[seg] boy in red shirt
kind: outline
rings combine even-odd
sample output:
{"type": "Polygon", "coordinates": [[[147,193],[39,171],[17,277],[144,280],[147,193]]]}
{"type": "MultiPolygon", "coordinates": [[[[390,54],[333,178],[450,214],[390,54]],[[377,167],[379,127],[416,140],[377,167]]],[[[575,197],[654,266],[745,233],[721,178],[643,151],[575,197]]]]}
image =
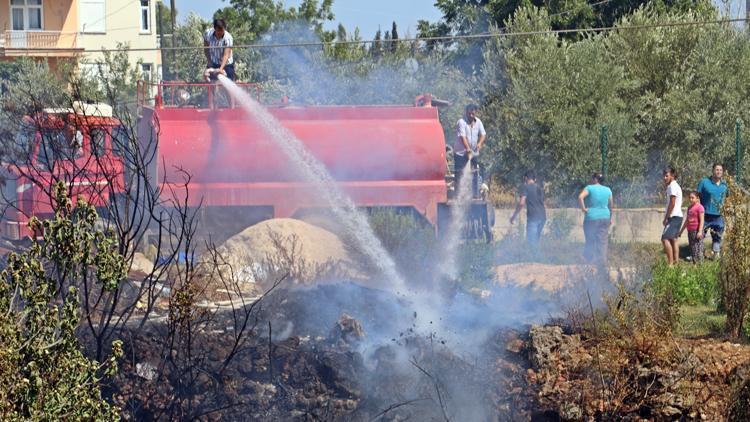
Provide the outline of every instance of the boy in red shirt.
{"type": "Polygon", "coordinates": [[[689,192],[689,200],[690,204],[687,211],[687,217],[679,235],[680,237],[687,227],[688,233],[688,237],[693,263],[702,262],[704,253],[703,251],[704,247],[703,234],[705,215],[705,210],[700,201],[700,194],[695,191],[689,192]]]}

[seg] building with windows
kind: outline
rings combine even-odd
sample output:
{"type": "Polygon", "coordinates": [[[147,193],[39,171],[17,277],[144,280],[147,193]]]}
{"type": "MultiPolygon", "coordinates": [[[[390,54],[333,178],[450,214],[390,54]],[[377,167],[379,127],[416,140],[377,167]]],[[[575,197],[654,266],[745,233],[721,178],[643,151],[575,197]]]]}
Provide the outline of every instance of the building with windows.
{"type": "MultiPolygon", "coordinates": [[[[133,49],[155,49],[157,45],[156,16],[156,0],[79,0],[79,22],[80,44],[87,52],[81,60],[82,71],[86,71],[102,58],[103,54],[96,50],[109,49],[116,49],[119,43],[126,44],[133,49]]],[[[156,50],[130,52],[130,62],[134,65],[139,62],[145,79],[150,79],[158,77],[157,72],[161,67],[161,59],[160,52],[156,50]]]]}
{"type": "Polygon", "coordinates": [[[22,56],[43,57],[48,58],[51,66],[55,67],[60,59],[70,59],[83,52],[78,31],[78,13],[79,9],[78,0],[0,0],[0,54],[0,58],[7,60],[22,56]]]}
{"type": "Polygon", "coordinates": [[[103,56],[102,49],[114,50],[120,43],[134,49],[153,49],[148,51],[130,51],[130,60],[132,64],[139,62],[145,78],[152,79],[161,67],[160,52],[154,50],[157,46],[156,19],[155,14],[156,0],[0,0],[0,60],[11,60],[21,56],[46,58],[53,69],[59,61],[79,57],[82,71],[90,71],[103,56]]]}

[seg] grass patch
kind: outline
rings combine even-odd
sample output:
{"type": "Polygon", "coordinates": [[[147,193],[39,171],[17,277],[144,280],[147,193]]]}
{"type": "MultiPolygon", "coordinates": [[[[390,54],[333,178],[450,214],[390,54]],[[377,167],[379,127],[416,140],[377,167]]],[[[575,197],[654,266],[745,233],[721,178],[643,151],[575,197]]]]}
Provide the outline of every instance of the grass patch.
{"type": "Polygon", "coordinates": [[[714,306],[704,305],[685,305],[680,308],[680,320],[675,333],[679,336],[689,338],[694,338],[715,337],[723,335],[726,318],[725,314],[717,312],[714,306]]]}
{"type": "Polygon", "coordinates": [[[653,267],[651,288],[658,294],[670,294],[675,300],[678,305],[714,305],[719,295],[718,288],[720,267],[718,262],[706,262],[699,264],[683,264],[671,267],[660,261],[653,267]]]}
{"type": "MultiPolygon", "coordinates": [[[[496,242],[497,253],[495,264],[499,265],[529,262],[543,263],[555,265],[574,265],[584,263],[583,254],[584,243],[579,242],[572,242],[565,240],[557,240],[543,236],[539,252],[531,252],[526,245],[525,239],[517,235],[509,235],[496,242]]],[[[610,242],[609,251],[609,266],[614,267],[630,267],[649,268],[656,264],[661,252],[661,245],[652,243],[634,242],[620,243],[610,242]]]]}

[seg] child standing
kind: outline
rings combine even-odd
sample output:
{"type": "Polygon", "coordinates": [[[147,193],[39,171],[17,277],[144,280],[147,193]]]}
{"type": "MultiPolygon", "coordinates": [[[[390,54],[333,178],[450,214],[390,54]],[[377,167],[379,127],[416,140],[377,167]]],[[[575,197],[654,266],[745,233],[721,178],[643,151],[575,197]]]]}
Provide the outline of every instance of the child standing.
{"type": "Polygon", "coordinates": [[[677,241],[683,220],[682,208],[682,191],[676,180],[677,174],[673,167],[667,167],[663,172],[663,178],[666,189],[666,203],[665,216],[663,221],[664,229],[661,237],[668,265],[672,266],[678,262],[679,252],[677,241]]]}
{"type": "Polygon", "coordinates": [[[695,191],[689,192],[689,206],[687,210],[687,217],[680,232],[680,237],[687,227],[688,237],[693,263],[703,262],[704,248],[703,233],[705,217],[705,210],[700,201],[700,194],[695,191]]]}

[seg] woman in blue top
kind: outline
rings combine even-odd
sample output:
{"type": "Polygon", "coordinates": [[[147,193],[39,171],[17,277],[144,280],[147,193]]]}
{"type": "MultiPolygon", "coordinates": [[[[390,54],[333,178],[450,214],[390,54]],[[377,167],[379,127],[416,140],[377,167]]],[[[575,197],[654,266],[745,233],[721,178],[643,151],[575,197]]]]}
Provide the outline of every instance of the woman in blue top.
{"type": "Polygon", "coordinates": [[[594,173],[591,179],[591,183],[584,188],[579,195],[579,204],[585,216],[584,223],[584,232],[585,238],[584,257],[590,262],[600,265],[605,265],[607,261],[608,247],[608,233],[611,222],[613,203],[612,191],[608,187],[601,185],[603,178],[602,174],[598,173],[594,173]]]}

